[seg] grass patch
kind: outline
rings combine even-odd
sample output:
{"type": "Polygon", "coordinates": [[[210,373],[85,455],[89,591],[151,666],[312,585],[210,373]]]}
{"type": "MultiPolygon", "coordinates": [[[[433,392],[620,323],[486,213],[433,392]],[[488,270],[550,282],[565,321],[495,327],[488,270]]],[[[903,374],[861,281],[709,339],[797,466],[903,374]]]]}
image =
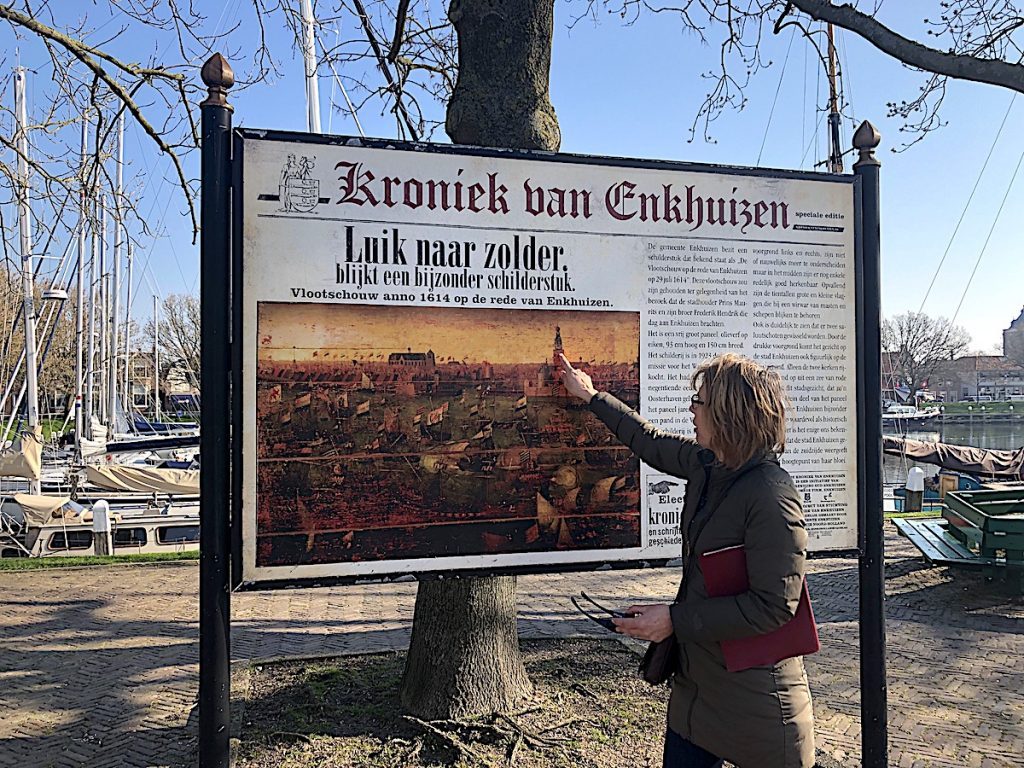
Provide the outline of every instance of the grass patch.
{"type": "Polygon", "coordinates": [[[32,558],[0,558],[0,571],[26,571],[43,569],[91,566],[122,565],[121,564],[195,560],[199,559],[199,550],[178,552],[133,554],[112,556],[79,556],[32,558]]]}
{"type": "Polygon", "coordinates": [[[941,510],[924,510],[920,512],[885,512],[884,519],[908,518],[910,519],[941,518],[941,510]]]}
{"type": "Polygon", "coordinates": [[[327,661],[283,662],[250,669],[236,768],[318,768],[325,766],[372,768],[436,768],[440,766],[510,766],[517,768],[559,768],[627,766],[637,768],[660,766],[668,688],[651,688],[636,675],[639,657],[615,640],[563,639],[522,642],[524,661],[536,690],[534,700],[506,718],[490,716],[457,722],[438,722],[430,724],[455,737],[465,748],[404,718],[398,691],[405,661],[405,652],[341,657],[327,661]]]}
{"type": "Polygon", "coordinates": [[[942,407],[946,415],[965,415],[969,414],[975,417],[994,414],[1024,414],[1024,402],[1014,402],[1000,401],[996,402],[966,403],[968,402],[943,403],[942,407]]]}
{"type": "MultiPolygon", "coordinates": [[[[40,419],[44,442],[49,442],[55,434],[57,435],[61,434],[64,423],[63,419],[44,419],[40,419]]],[[[21,433],[15,428],[18,424],[17,421],[10,431],[10,432],[0,429],[2,435],[1,440],[5,441],[17,439],[21,433]]],[[[25,423],[21,422],[20,428],[25,430],[25,423]]],[[[72,421],[70,427],[74,426],[72,421]]]]}

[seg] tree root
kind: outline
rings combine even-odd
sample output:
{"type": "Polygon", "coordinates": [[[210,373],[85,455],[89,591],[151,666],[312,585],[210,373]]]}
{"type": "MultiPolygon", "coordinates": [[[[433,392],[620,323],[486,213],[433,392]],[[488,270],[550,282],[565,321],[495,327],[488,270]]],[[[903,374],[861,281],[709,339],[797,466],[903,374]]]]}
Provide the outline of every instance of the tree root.
{"type": "Polygon", "coordinates": [[[539,733],[542,735],[555,731],[573,724],[582,723],[593,724],[593,721],[586,718],[571,718],[551,726],[540,729],[539,733]]]}
{"type": "Polygon", "coordinates": [[[502,713],[497,713],[495,717],[507,723],[514,729],[514,733],[522,737],[531,748],[538,748],[543,749],[557,747],[564,739],[553,739],[541,735],[528,729],[510,716],[502,713]]]}
{"type": "Polygon", "coordinates": [[[453,746],[458,751],[462,754],[470,756],[484,765],[493,768],[493,764],[488,757],[465,742],[453,733],[445,730],[431,723],[409,715],[402,715],[403,719],[416,724],[426,731],[435,735],[453,746]]]}
{"type": "Polygon", "coordinates": [[[403,719],[419,726],[426,734],[436,736],[454,748],[460,755],[469,757],[489,768],[494,768],[491,758],[467,742],[459,733],[486,734],[498,741],[507,743],[505,766],[512,768],[524,744],[535,750],[544,750],[558,748],[567,742],[569,738],[550,735],[554,731],[579,722],[591,722],[583,718],[572,718],[538,730],[532,730],[520,722],[516,717],[543,710],[543,707],[537,706],[511,713],[494,713],[492,723],[457,720],[439,720],[427,721],[408,715],[402,715],[403,719]]]}
{"type": "Polygon", "coordinates": [[[513,768],[519,750],[525,738],[523,734],[519,733],[516,737],[507,755],[507,764],[508,768],[513,768]]]}
{"type": "Polygon", "coordinates": [[[532,705],[525,708],[508,713],[510,715],[514,717],[520,717],[524,715],[531,714],[543,710],[544,706],[540,704],[532,705]]]}

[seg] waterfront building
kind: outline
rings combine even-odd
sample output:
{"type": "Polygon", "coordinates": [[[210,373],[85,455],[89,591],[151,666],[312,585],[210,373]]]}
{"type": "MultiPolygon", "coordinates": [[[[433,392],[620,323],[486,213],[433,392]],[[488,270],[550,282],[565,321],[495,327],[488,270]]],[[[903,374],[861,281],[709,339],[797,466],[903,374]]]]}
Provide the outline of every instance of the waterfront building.
{"type": "Polygon", "coordinates": [[[1003,338],[1003,353],[1005,357],[1017,364],[1024,366],[1024,308],[1021,312],[1012,322],[1009,327],[1002,332],[1003,338]]]}

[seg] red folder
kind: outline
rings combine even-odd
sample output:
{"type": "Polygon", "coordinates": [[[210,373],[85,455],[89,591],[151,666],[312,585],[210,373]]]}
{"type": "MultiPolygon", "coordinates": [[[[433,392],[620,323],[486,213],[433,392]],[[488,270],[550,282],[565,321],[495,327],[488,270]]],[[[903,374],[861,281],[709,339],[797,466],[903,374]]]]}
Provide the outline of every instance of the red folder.
{"type": "MultiPolygon", "coordinates": [[[[758,666],[769,666],[787,658],[815,653],[821,648],[811,606],[806,580],[804,580],[797,611],[793,619],[782,626],[768,633],[736,639],[720,641],[728,672],[735,672],[758,666]]],[[[699,562],[708,596],[717,597],[739,595],[749,590],[745,551],[742,544],[700,554],[699,562]]]]}

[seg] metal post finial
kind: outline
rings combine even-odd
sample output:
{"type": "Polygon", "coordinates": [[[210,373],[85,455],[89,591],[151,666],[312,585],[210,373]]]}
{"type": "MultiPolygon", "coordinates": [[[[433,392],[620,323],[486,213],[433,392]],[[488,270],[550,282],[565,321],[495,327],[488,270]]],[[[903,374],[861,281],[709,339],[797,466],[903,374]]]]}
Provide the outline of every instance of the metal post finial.
{"type": "Polygon", "coordinates": [[[208,96],[199,106],[221,106],[233,111],[233,108],[227,101],[227,90],[231,88],[235,82],[233,72],[227,60],[219,53],[215,53],[205,62],[201,70],[201,77],[208,90],[208,96]]]}
{"type": "Polygon", "coordinates": [[[859,158],[853,168],[863,165],[873,165],[880,166],[880,162],[875,156],[874,151],[880,143],[881,135],[869,121],[864,120],[853,135],[853,147],[859,151],[859,158]]]}

